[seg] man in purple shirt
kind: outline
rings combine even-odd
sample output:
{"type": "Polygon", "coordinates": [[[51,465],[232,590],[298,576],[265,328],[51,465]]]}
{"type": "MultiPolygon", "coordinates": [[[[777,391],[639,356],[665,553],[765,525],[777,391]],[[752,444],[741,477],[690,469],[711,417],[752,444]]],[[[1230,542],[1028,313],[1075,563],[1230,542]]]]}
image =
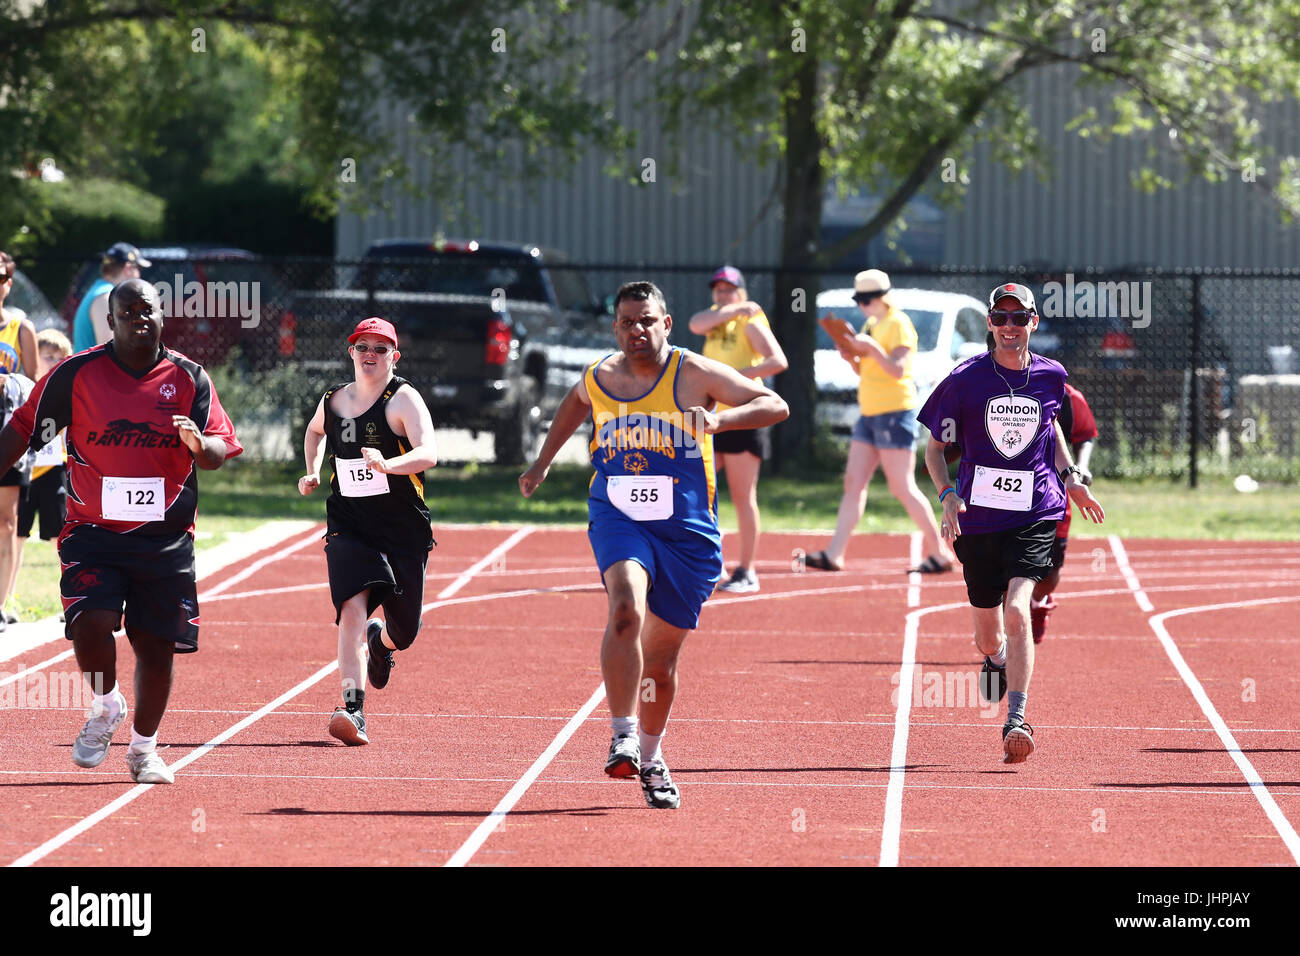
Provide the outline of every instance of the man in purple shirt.
{"type": "Polygon", "coordinates": [[[1030,624],[1030,599],[1034,585],[1052,572],[1052,546],[1058,522],[1064,517],[1067,493],[1084,516],[1098,524],[1105,518],[1101,506],[1081,480],[1055,418],[1064,403],[1066,371],[1059,363],[1029,352],[1029,337],[1039,325],[1033,295],[1026,286],[1010,283],[997,286],[989,295],[988,328],[995,338],[995,348],[958,365],[934,390],[917,417],[932,432],[925,461],[943,507],[941,534],[951,541],[961,562],[974,619],[975,642],[985,657],[980,683],[981,695],[991,702],[1009,694],[1008,716],[1002,732],[1004,763],[1023,762],[1034,750],[1033,729],[1025,721],[1027,693],[1035,659],[1030,624]],[[955,487],[951,484],[944,451],[954,441],[963,449],[955,487]]]}

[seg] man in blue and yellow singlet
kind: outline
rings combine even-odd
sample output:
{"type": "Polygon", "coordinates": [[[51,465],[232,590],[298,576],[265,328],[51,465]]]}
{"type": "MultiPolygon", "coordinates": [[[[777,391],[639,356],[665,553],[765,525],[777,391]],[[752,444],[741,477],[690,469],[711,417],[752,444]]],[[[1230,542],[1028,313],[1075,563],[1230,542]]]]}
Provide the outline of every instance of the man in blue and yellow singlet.
{"type": "Polygon", "coordinates": [[[595,472],[589,490],[589,539],[608,594],[608,618],[600,656],[614,734],[605,771],[612,777],[639,776],[647,803],[653,808],[676,808],[681,800],[661,753],[661,742],[677,688],[677,660],[687,632],[697,627],[700,610],[722,573],[721,539],[718,531],[712,437],[715,432],[763,427],[786,419],[789,409],[774,392],[723,364],[668,344],[672,323],[661,291],[649,281],[624,284],[615,296],[614,335],[621,351],[594,363],[562,401],[536,462],[519,478],[522,495],[529,498],[546,477],[553,457],[589,416],[594,426],[590,451],[595,472]],[[718,402],[731,407],[711,412],[718,402]]]}

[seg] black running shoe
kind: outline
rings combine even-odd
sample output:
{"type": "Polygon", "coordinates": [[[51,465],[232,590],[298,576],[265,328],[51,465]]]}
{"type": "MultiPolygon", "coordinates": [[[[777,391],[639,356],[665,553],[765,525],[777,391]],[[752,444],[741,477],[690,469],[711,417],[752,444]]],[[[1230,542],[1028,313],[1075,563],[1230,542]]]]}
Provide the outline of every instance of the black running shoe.
{"type": "Polygon", "coordinates": [[[680,793],[671,778],[667,766],[662,763],[643,766],[638,773],[647,803],[651,808],[662,809],[677,809],[680,805],[680,793]]]}
{"type": "Polygon", "coordinates": [[[988,702],[1000,702],[1005,696],[1007,692],[1007,681],[1005,664],[1000,667],[993,664],[990,658],[986,656],[983,665],[979,679],[979,691],[981,698],[988,702]]]}
{"type": "Polygon", "coordinates": [[[394,651],[383,645],[380,639],[383,625],[379,619],[373,619],[367,622],[366,631],[368,655],[367,672],[370,685],[376,689],[383,689],[389,681],[392,668],[395,666],[394,651]]]}
{"type": "Polygon", "coordinates": [[[1023,762],[1036,750],[1033,738],[1033,728],[1018,717],[1013,717],[1008,719],[1002,731],[1003,735],[1004,763],[1016,763],[1023,762]]]}
{"type": "Polygon", "coordinates": [[[607,775],[617,778],[629,778],[637,775],[641,771],[639,739],[636,734],[619,734],[612,738],[609,754],[605,768],[607,775]]]}

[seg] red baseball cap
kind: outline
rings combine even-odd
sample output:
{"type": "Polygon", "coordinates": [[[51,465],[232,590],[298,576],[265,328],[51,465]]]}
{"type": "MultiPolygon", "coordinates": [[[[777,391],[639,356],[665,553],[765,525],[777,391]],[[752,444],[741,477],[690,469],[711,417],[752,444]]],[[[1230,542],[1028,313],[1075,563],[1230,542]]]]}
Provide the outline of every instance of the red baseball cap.
{"type": "Polygon", "coordinates": [[[348,338],[349,344],[354,344],[359,337],[366,334],[376,335],[387,339],[392,342],[395,347],[398,345],[397,334],[393,325],[388,321],[378,317],[371,317],[363,320],[357,325],[354,331],[348,338]]]}

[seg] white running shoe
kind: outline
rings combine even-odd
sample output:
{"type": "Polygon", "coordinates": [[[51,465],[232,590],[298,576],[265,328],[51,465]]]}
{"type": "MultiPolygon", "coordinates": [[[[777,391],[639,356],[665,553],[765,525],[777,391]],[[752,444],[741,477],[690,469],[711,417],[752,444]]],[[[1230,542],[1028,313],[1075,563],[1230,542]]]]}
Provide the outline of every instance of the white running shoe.
{"type": "Polygon", "coordinates": [[[127,755],[127,762],[133,779],[136,783],[149,784],[174,784],[174,775],[154,749],[144,753],[137,753],[128,748],[127,755]]]}
{"type": "Polygon", "coordinates": [[[717,590],[729,593],[752,593],[760,590],[758,578],[752,570],[738,566],[730,579],[717,585],[717,590]]]}
{"type": "Polygon", "coordinates": [[[110,746],[112,736],[125,720],[128,711],[124,707],[114,718],[104,714],[90,717],[73,743],[73,760],[76,765],[88,768],[95,768],[104,761],[110,746]]]}

